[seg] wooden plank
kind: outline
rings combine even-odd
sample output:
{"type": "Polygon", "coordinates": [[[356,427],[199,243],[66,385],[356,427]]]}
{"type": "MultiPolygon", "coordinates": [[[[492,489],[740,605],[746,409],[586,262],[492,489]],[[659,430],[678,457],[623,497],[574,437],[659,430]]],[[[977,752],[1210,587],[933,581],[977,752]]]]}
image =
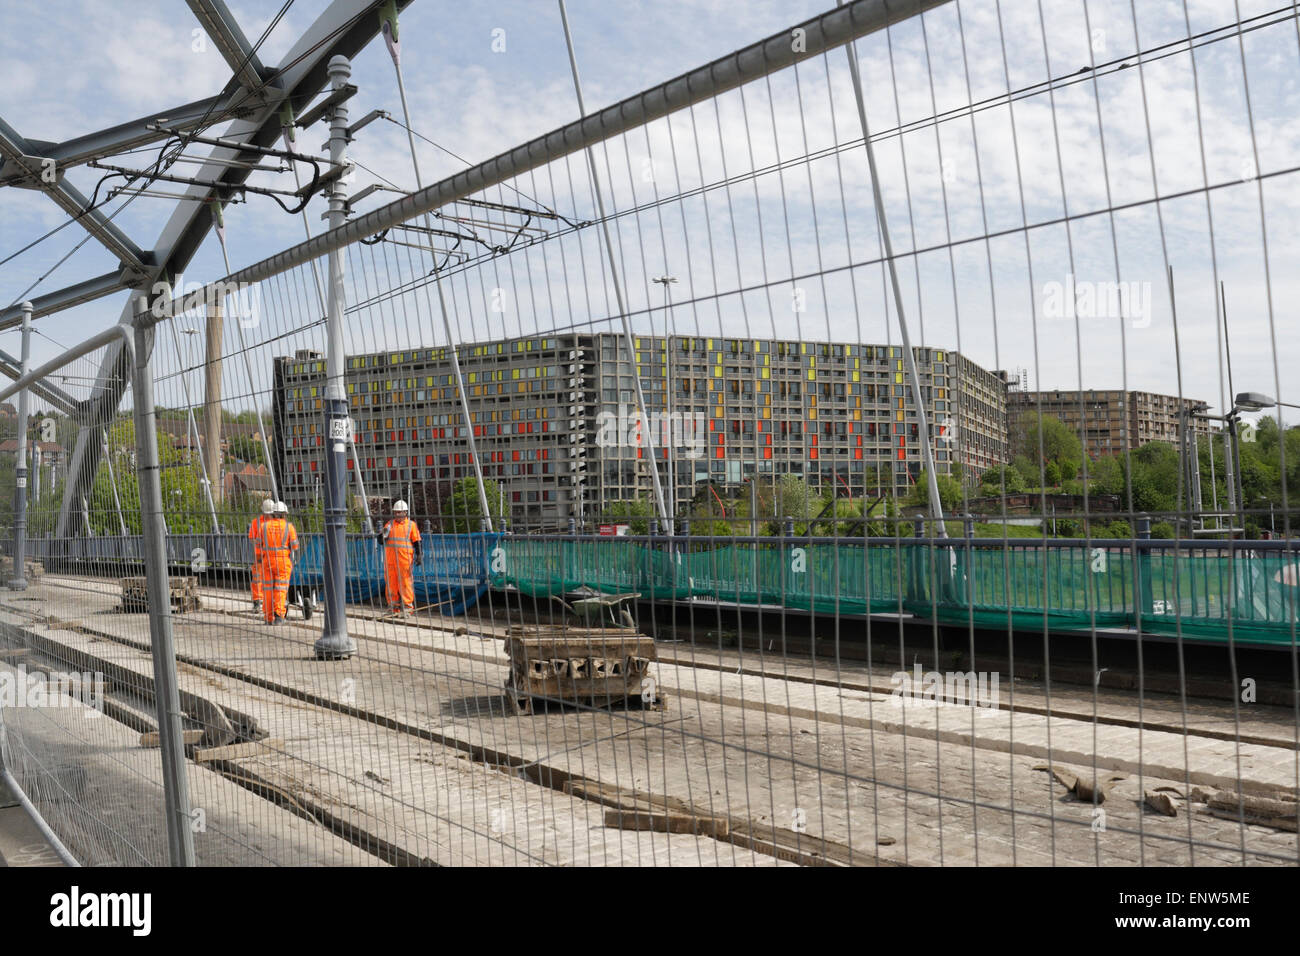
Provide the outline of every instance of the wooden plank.
{"type": "MultiPolygon", "coordinates": [[[[160,747],[160,734],[156,731],[151,731],[141,734],[140,739],[140,746],[145,747],[160,747]]],[[[183,740],[185,745],[190,745],[197,744],[202,737],[203,731],[197,730],[185,730],[183,733],[183,740]]]]}
{"type": "Polygon", "coordinates": [[[280,745],[280,740],[268,738],[264,740],[232,744],[204,749],[196,750],[194,756],[195,761],[201,763],[209,761],[235,759],[256,755],[274,745],[280,745]]]}
{"type": "Polygon", "coordinates": [[[705,816],[683,812],[610,809],[605,812],[605,827],[630,830],[645,830],[668,833],[704,835],[716,838],[725,838],[729,831],[729,821],[724,818],[705,816]]]}

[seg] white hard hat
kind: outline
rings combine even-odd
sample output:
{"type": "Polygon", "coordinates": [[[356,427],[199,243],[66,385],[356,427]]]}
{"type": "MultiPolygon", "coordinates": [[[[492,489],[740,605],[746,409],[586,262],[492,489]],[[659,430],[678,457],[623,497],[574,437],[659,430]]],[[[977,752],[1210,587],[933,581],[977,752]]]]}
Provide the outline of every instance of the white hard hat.
{"type": "Polygon", "coordinates": [[[263,514],[273,514],[276,510],[276,503],[270,499],[265,499],[262,504],[261,510],[263,514]]]}
{"type": "Polygon", "coordinates": [[[288,508],[286,503],[282,501],[278,501],[276,507],[277,512],[279,513],[288,514],[288,508]]]}
{"type": "Polygon", "coordinates": [[[404,501],[399,499],[394,503],[392,511],[397,512],[405,512],[409,511],[408,504],[404,501]]]}

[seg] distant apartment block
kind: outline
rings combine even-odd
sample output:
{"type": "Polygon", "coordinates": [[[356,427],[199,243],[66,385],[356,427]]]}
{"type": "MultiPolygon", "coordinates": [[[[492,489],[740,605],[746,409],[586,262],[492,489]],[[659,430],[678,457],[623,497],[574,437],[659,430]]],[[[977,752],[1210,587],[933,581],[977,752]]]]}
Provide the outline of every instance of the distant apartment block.
{"type": "MultiPolygon", "coordinates": [[[[1177,444],[1181,438],[1183,411],[1190,416],[1207,412],[1208,404],[1202,400],[1164,395],[1140,391],[1090,390],[1010,391],[1007,397],[1009,419],[1013,427],[1039,413],[1059,419],[1078,435],[1090,459],[1131,451],[1153,441],[1177,444]]],[[[1209,434],[1208,423],[1202,419],[1188,418],[1197,434],[1203,436],[1209,434]]]]}
{"type": "MultiPolygon", "coordinates": [[[[346,363],[346,388],[354,426],[355,448],[367,494],[392,497],[409,495],[422,483],[435,483],[435,495],[474,471],[469,441],[473,437],[485,476],[498,482],[512,519],[532,527],[565,525],[569,517],[590,521],[610,502],[652,495],[651,462],[658,457],[666,493],[680,514],[705,483],[735,492],[749,479],[791,474],[856,495],[909,491],[921,471],[921,432],[900,346],[676,336],[634,338],[631,351],[620,334],[602,333],[524,338],[462,345],[458,352],[472,420],[466,424],[446,347],[351,356],[346,363]],[[651,423],[641,423],[635,379],[639,377],[651,423]]],[[[921,347],[914,349],[939,472],[950,473],[955,462],[975,473],[1007,459],[1006,379],[951,351],[921,347]]],[[[275,360],[274,455],[288,502],[297,507],[317,499],[324,476],[324,360],[318,353],[305,351],[275,360]]]]}

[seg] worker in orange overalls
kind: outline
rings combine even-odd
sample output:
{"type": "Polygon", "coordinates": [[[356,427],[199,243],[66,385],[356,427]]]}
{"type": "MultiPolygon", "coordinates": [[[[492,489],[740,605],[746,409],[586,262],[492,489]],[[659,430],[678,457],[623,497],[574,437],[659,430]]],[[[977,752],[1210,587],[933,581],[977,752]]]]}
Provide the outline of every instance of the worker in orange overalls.
{"type": "Polygon", "coordinates": [[[262,522],[261,545],[263,572],[263,584],[262,591],[264,620],[268,624],[275,624],[286,618],[288,585],[292,570],[293,555],[299,548],[296,530],[288,519],[286,506],[276,502],[274,512],[262,522]]]}
{"type": "Polygon", "coordinates": [[[262,581],[263,573],[261,547],[261,530],[266,517],[274,513],[275,509],[275,502],[270,499],[264,499],[261,508],[261,514],[255,516],[250,525],[247,537],[253,542],[254,554],[254,560],[250,570],[251,591],[254,610],[260,609],[262,605],[262,581]]]}
{"type": "Polygon", "coordinates": [[[421,563],[421,537],[417,524],[408,517],[408,505],[401,499],[393,504],[393,518],[383,527],[382,538],[384,544],[386,589],[389,608],[394,614],[414,615],[413,567],[421,563]]]}

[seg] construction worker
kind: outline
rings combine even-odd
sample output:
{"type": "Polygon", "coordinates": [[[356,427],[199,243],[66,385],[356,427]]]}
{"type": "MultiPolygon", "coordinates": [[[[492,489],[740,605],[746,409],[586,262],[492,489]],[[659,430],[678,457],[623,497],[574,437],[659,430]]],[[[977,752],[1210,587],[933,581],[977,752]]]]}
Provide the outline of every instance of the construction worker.
{"type": "Polygon", "coordinates": [[[267,518],[275,512],[275,502],[270,499],[265,499],[261,506],[261,513],[253,518],[249,528],[248,537],[253,543],[254,553],[254,562],[251,567],[251,591],[254,611],[260,609],[262,605],[262,582],[263,574],[261,544],[261,533],[263,525],[267,518]]]}
{"type": "Polygon", "coordinates": [[[293,556],[299,547],[296,530],[287,517],[287,506],[280,502],[274,504],[273,513],[263,521],[261,536],[261,546],[263,570],[263,585],[262,589],[264,621],[268,624],[275,624],[286,618],[288,586],[292,570],[293,556]]]}
{"type": "Polygon", "coordinates": [[[406,503],[400,499],[393,504],[393,518],[385,525],[381,536],[384,544],[386,589],[389,608],[392,613],[412,615],[414,611],[413,567],[421,564],[421,536],[417,524],[409,518],[409,510],[406,503]]]}

